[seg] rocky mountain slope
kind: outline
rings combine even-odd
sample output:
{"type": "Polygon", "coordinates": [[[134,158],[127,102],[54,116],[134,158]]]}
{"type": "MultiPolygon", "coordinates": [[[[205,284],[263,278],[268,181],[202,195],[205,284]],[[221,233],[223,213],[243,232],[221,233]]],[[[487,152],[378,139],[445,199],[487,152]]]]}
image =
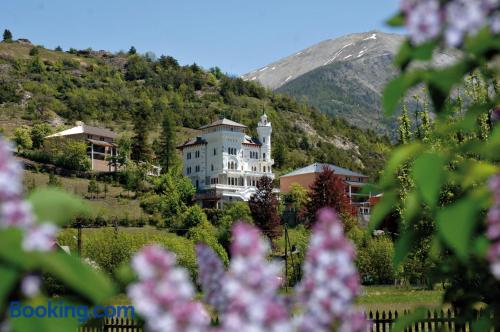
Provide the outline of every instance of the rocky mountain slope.
{"type": "MultiPolygon", "coordinates": [[[[243,75],[243,79],[250,81],[259,81],[264,85],[277,91],[286,93],[297,98],[305,98],[311,104],[324,113],[341,116],[354,125],[375,130],[380,133],[389,134],[394,134],[395,118],[384,118],[381,110],[380,103],[384,85],[398,73],[392,64],[395,55],[404,38],[400,35],[385,33],[378,31],[352,34],[319,43],[290,56],[272,63],[250,73],[243,75]]],[[[443,53],[438,56],[435,64],[439,65],[453,60],[453,55],[443,53]]]]}
{"type": "Polygon", "coordinates": [[[21,124],[29,126],[38,122],[50,123],[53,127],[70,126],[77,120],[91,125],[106,126],[120,133],[141,131],[147,133],[152,158],[156,157],[155,149],[164,112],[172,112],[177,124],[179,143],[189,136],[195,135],[195,129],[222,116],[249,126],[249,135],[255,135],[255,127],[261,113],[265,110],[273,124],[273,155],[276,171],[283,172],[315,162],[327,162],[375,176],[384,164],[385,155],[390,148],[387,140],[376,135],[371,131],[359,129],[338,118],[328,117],[307,104],[283,94],[266,90],[257,82],[227,76],[217,68],[206,70],[196,65],[182,66],[172,57],[164,56],[158,59],[152,59],[142,55],[86,50],[52,50],[17,41],[10,43],[0,42],[0,132],[12,137],[14,128],[21,124]]]}

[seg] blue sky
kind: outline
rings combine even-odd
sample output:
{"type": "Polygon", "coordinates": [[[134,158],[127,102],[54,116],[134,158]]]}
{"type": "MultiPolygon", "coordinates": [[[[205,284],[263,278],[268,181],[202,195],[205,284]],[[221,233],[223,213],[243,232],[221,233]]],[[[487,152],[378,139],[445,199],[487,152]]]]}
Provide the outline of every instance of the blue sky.
{"type": "Polygon", "coordinates": [[[320,41],[350,33],[367,31],[375,29],[389,31],[382,22],[397,10],[397,0],[227,0],[184,0],[180,1],[158,0],[2,0],[0,15],[0,29],[9,28],[16,38],[28,38],[34,43],[50,48],[60,45],[66,50],[72,47],[80,49],[90,47],[96,50],[104,49],[113,51],[128,50],[132,44],[142,53],[152,51],[158,56],[162,54],[172,55],[183,64],[197,63],[206,68],[217,65],[224,71],[234,74],[242,74],[300,50],[320,41]]]}

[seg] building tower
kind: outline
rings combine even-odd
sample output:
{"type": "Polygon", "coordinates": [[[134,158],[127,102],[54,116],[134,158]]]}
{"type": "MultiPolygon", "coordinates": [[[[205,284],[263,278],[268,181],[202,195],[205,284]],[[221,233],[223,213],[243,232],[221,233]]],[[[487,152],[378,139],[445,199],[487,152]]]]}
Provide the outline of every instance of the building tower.
{"type": "Polygon", "coordinates": [[[262,145],[261,149],[262,157],[261,155],[262,160],[269,162],[271,161],[271,141],[272,125],[268,120],[267,116],[264,112],[257,127],[257,131],[259,140],[262,145]]]}

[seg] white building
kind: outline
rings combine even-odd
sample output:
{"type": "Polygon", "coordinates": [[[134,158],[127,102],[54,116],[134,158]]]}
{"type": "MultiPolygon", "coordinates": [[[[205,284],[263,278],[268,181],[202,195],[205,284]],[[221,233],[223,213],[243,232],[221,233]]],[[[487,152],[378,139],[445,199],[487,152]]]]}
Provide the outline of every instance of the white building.
{"type": "Polygon", "coordinates": [[[265,114],[263,114],[257,127],[258,138],[252,138],[245,133],[246,126],[227,119],[222,119],[201,127],[202,135],[186,142],[178,147],[182,151],[183,163],[183,174],[191,179],[192,183],[197,189],[197,199],[205,206],[220,207],[223,201],[242,200],[247,201],[255,191],[257,181],[264,176],[274,178],[272,171],[273,160],[271,156],[271,139],[272,127],[265,114]]]}

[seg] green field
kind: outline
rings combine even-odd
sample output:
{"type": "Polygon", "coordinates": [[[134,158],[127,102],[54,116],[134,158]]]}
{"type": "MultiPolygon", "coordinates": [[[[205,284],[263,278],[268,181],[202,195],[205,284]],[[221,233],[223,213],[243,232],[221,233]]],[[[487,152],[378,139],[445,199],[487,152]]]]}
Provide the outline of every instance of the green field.
{"type": "MultiPolygon", "coordinates": [[[[88,186],[89,180],[87,179],[68,177],[62,177],[58,176],[64,189],[84,199],[86,203],[90,206],[90,213],[92,217],[101,216],[108,219],[115,217],[120,218],[138,219],[143,216],[143,212],[140,206],[139,200],[127,198],[127,194],[122,187],[114,186],[108,184],[108,192],[105,198],[102,192],[99,199],[86,199],[88,192],[88,186]]],[[[37,173],[26,170],[24,173],[24,183],[26,187],[34,185],[36,187],[46,187],[49,176],[47,173],[37,173]]],[[[104,184],[99,182],[101,189],[104,184]]]]}

